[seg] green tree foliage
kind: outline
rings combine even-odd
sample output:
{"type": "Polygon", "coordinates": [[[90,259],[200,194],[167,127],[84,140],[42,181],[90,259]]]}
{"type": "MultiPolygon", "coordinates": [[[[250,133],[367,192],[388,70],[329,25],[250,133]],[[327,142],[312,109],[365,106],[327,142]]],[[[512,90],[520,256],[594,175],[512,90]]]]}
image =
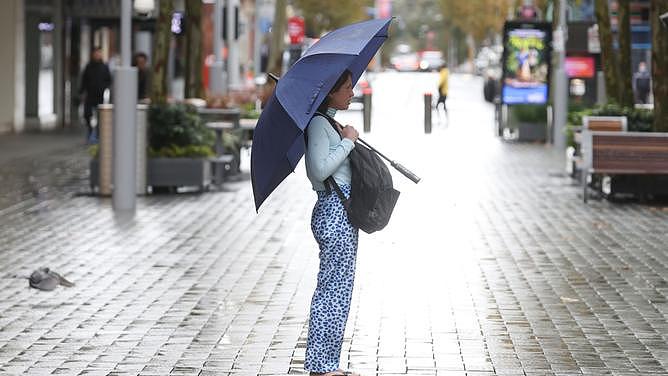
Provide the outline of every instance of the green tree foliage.
{"type": "Polygon", "coordinates": [[[149,133],[150,147],[154,150],[160,150],[164,148],[183,148],[195,146],[198,147],[210,147],[214,142],[214,132],[207,128],[194,107],[183,104],[162,104],[152,104],[148,113],[149,133]]]}
{"type": "Polygon", "coordinates": [[[442,10],[446,20],[450,25],[473,37],[476,43],[480,43],[492,34],[500,34],[507,15],[509,9],[513,2],[509,0],[440,0],[442,10]]]}
{"type": "Polygon", "coordinates": [[[494,35],[500,34],[504,23],[508,15],[509,9],[513,9],[513,0],[439,0],[443,16],[443,23],[448,33],[448,41],[457,45],[462,45],[465,40],[472,38],[474,44],[467,43],[467,52],[465,56],[468,60],[472,59],[474,53],[473,49],[480,45],[486,39],[494,35]]]}
{"type": "Polygon", "coordinates": [[[307,31],[314,36],[319,36],[324,33],[351,23],[361,21],[366,18],[366,1],[352,0],[322,1],[323,0],[295,0],[294,4],[300,10],[305,21],[307,31]]]}
{"type": "Polygon", "coordinates": [[[652,34],[652,75],[654,102],[654,115],[653,130],[659,132],[668,132],[668,27],[663,26],[659,20],[659,15],[668,12],[668,0],[651,0],[650,7],[650,14],[652,34]]]}

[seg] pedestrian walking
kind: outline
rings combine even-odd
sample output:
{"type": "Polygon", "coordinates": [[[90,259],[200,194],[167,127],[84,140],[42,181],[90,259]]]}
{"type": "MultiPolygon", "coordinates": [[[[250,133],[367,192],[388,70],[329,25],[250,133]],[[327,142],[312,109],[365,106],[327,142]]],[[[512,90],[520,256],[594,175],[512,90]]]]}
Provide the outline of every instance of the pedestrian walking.
{"type": "Polygon", "coordinates": [[[101,48],[95,47],[91,53],[90,60],[86,66],[82,75],[81,84],[79,90],[79,94],[84,96],[84,117],[88,131],[87,136],[88,141],[93,143],[97,141],[97,137],[93,129],[92,120],[93,115],[96,111],[99,104],[103,103],[104,91],[110,87],[111,81],[111,75],[108,67],[103,61],[101,48]]]}
{"type": "Polygon", "coordinates": [[[139,52],[134,55],[133,64],[137,69],[138,76],[137,87],[137,92],[138,96],[137,98],[139,102],[146,102],[150,95],[151,75],[150,69],[148,66],[148,60],[147,55],[143,52],[139,52]]]}
{"type": "Polygon", "coordinates": [[[633,80],[633,88],[635,93],[636,101],[639,103],[645,104],[649,103],[649,95],[651,87],[651,77],[649,72],[648,72],[646,63],[642,60],[638,65],[638,70],[634,73],[633,80]]]}
{"type": "Polygon", "coordinates": [[[439,104],[443,103],[443,111],[447,117],[447,108],[445,103],[447,98],[448,90],[449,71],[446,63],[444,62],[441,67],[439,71],[439,81],[438,83],[439,95],[436,107],[437,112],[439,104]]]}
{"type": "MultiPolygon", "coordinates": [[[[317,285],[311,303],[307,347],[304,367],[314,375],[356,375],[339,369],[339,361],[344,333],[351,303],[358,243],[358,229],[350,224],[344,206],[334,190],[326,188],[324,181],[331,175],[348,198],[351,188],[351,170],[348,155],[354,147],[359,133],[351,125],[335,130],[327,119],[321,115],[316,115],[310,120],[306,133],[306,145],[305,158],[307,175],[318,196],[311,217],[311,230],[320,250],[319,254],[320,264],[317,280],[317,285]]],[[[351,71],[346,70],[336,82],[319,108],[319,112],[333,118],[338,110],[347,109],[353,96],[351,71]]]]}

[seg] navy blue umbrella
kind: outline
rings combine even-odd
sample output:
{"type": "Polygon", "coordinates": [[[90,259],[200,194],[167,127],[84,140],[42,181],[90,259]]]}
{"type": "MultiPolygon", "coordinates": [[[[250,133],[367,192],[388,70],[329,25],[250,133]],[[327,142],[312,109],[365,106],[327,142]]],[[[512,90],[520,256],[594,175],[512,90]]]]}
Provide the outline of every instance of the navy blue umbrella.
{"type": "Polygon", "coordinates": [[[275,90],[262,112],[254,131],[251,158],[251,178],[256,210],[279,184],[294,170],[305,151],[304,131],[317,109],[342,73],[347,69],[352,72],[353,85],[357,81],[379,48],[387,38],[391,19],[378,19],[349,25],[326,34],[303,55],[278,82],[275,90]]]}

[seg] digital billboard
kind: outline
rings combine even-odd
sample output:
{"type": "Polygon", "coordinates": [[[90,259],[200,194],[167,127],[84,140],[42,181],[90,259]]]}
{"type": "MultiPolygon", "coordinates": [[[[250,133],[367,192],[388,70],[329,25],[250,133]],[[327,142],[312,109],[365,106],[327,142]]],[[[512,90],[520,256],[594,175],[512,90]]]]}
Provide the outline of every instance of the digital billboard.
{"type": "Polygon", "coordinates": [[[506,22],[504,30],[503,74],[502,83],[502,103],[507,104],[546,104],[549,93],[551,40],[551,27],[549,23],[541,22],[506,22]]]}

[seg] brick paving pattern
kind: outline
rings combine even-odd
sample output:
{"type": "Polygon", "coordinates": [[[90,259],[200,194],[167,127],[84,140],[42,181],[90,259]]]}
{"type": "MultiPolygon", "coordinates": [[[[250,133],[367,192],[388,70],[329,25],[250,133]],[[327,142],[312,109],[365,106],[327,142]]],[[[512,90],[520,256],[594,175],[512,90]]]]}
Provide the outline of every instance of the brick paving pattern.
{"type": "MultiPolygon", "coordinates": [[[[402,161],[424,178],[418,186],[396,177],[402,195],[390,226],[382,232],[361,238],[355,292],[342,353],[342,366],[369,375],[447,375],[451,376],[532,375],[668,375],[668,269],[668,211],[660,206],[633,203],[581,202],[579,187],[562,174],[561,158],[544,145],[504,143],[492,138],[490,131],[462,122],[428,136],[411,134],[402,161]]],[[[285,182],[256,216],[247,180],[227,183],[223,191],[201,194],[155,195],[139,199],[138,215],[131,222],[114,216],[109,199],[87,196],[85,148],[79,146],[42,155],[1,160],[0,243],[0,374],[129,375],[279,375],[303,373],[308,308],[317,270],[317,250],[308,228],[313,198],[302,169],[285,182]],[[76,283],[74,287],[45,292],[29,288],[25,277],[38,266],[49,266],[76,283]]],[[[458,112],[456,100],[450,108],[453,117],[458,112]]]]}

